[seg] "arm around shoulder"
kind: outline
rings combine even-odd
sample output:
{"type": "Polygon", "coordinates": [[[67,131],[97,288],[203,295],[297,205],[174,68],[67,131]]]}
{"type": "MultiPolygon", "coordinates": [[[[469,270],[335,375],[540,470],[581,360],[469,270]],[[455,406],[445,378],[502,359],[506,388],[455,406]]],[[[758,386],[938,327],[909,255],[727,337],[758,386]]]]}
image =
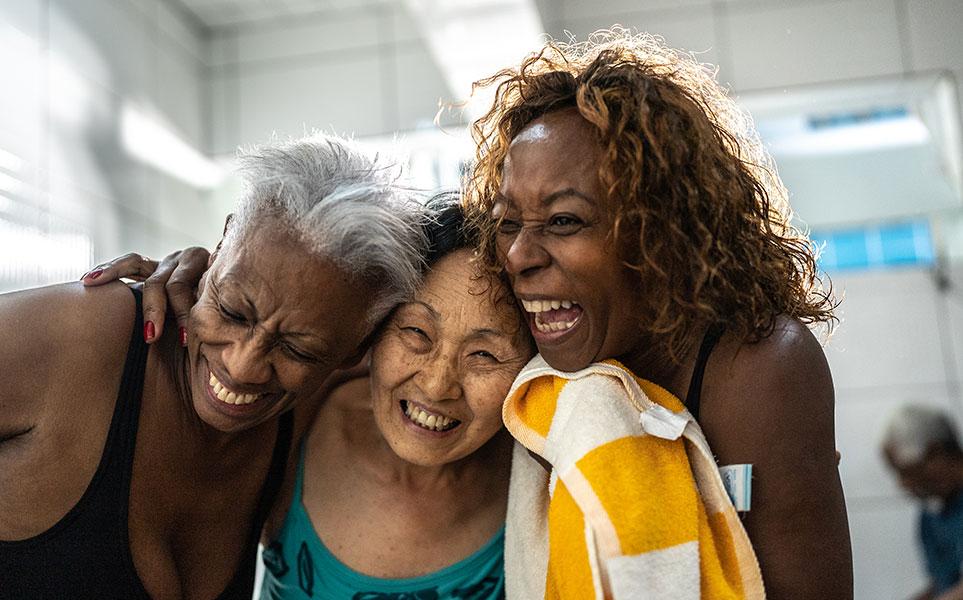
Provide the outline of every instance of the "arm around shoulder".
{"type": "Polygon", "coordinates": [[[752,508],[743,521],[760,563],[769,599],[849,599],[853,598],[851,549],[844,498],[836,462],[834,420],[834,391],[828,364],[819,342],[804,325],[793,319],[781,318],[771,336],[750,345],[726,339],[710,365],[703,391],[703,410],[700,421],[720,464],[753,464],[752,508]]]}

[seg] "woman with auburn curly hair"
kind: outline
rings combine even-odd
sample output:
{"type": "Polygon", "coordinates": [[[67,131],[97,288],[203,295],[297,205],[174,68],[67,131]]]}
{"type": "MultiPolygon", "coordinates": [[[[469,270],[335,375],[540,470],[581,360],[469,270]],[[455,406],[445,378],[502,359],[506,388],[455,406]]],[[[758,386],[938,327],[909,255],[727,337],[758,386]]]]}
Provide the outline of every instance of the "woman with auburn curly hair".
{"type": "Polygon", "coordinates": [[[707,597],[759,597],[759,571],[769,598],[852,598],[852,561],[846,513],[835,453],[832,379],[821,346],[807,326],[833,326],[835,301],[819,284],[813,244],[791,224],[786,192],[749,119],[722,90],[710,69],[652,37],[619,30],[599,32],[582,44],[547,43],[540,52],[480,83],[498,86],[494,106],[472,126],[478,149],[467,197],[468,210],[485,233],[480,254],[495,269],[504,270],[524,308],[540,354],[520,375],[503,410],[509,430],[552,474],[533,473],[531,456],[515,453],[506,559],[508,596],[573,596],[590,587],[598,597],[640,597],[640,589],[659,597],[707,597]],[[730,507],[713,508],[712,474],[700,470],[700,441],[691,435],[701,428],[714,453],[753,548],[741,548],[742,530],[730,507]],[[625,411],[595,397],[614,377],[638,411],[625,411]],[[641,447],[643,439],[684,440],[690,461],[641,447]],[[663,586],[682,564],[693,565],[700,578],[698,586],[663,586]],[[663,467],[683,461],[682,470],[694,473],[698,500],[680,491],[687,476],[663,467]],[[670,411],[647,411],[646,398],[670,411]],[[684,524],[698,512],[699,526],[684,524]],[[672,414],[685,420],[672,426],[672,414]]]}

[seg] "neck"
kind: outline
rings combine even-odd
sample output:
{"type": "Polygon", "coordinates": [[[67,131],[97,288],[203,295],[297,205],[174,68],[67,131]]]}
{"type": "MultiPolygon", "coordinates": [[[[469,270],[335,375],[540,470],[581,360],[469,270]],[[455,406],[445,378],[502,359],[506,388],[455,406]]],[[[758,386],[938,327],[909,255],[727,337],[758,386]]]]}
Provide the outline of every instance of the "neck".
{"type": "Polygon", "coordinates": [[[444,464],[427,466],[411,463],[399,457],[379,433],[380,443],[377,448],[379,471],[378,476],[407,488],[420,490],[438,488],[459,490],[459,495],[476,486],[489,487],[493,478],[504,476],[510,470],[512,446],[512,439],[505,429],[501,430],[476,451],[461,459],[444,464]]]}
{"type": "MultiPolygon", "coordinates": [[[[616,358],[637,376],[657,384],[682,400],[687,392],[688,382],[688,377],[691,373],[697,351],[698,344],[688,344],[683,356],[679,357],[675,360],[667,354],[662,345],[656,342],[652,336],[640,333],[639,342],[633,350],[628,353],[616,358]]],[[[701,334],[703,329],[696,330],[701,334]]]]}

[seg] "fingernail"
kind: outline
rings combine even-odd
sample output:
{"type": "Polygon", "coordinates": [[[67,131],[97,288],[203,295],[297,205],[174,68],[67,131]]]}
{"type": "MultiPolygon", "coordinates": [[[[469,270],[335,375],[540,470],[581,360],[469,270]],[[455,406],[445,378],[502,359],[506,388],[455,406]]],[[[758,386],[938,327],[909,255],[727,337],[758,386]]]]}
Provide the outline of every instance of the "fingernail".
{"type": "Polygon", "coordinates": [[[187,332],[186,327],[179,327],[179,332],[180,342],[183,348],[187,346],[187,332]]]}
{"type": "Polygon", "coordinates": [[[91,271],[84,276],[83,279],[95,279],[99,277],[103,272],[103,269],[98,269],[91,271]]]}
{"type": "Polygon", "coordinates": [[[155,335],[155,327],[152,321],[147,321],[144,326],[144,339],[146,343],[152,341],[155,335]]]}

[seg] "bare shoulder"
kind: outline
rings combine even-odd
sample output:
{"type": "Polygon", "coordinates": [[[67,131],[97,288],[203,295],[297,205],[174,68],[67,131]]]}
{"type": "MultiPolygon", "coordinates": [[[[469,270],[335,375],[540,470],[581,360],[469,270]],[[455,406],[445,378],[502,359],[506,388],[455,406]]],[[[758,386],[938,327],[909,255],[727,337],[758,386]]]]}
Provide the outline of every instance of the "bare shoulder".
{"type": "Polygon", "coordinates": [[[731,336],[725,337],[710,358],[705,377],[700,422],[720,464],[753,464],[752,508],[743,521],[759,558],[769,598],[852,598],[852,566],[845,504],[836,463],[833,384],[828,363],[818,340],[801,321],[782,316],[771,335],[751,344],[731,336]]]}
{"type": "Polygon", "coordinates": [[[132,294],[123,284],[113,284],[97,288],[84,288],[79,282],[0,294],[0,366],[0,397],[6,407],[11,407],[18,398],[38,397],[43,389],[51,389],[59,381],[67,380],[83,371],[97,373],[100,367],[117,360],[117,354],[125,351],[134,317],[134,302],[132,294]]]}
{"type": "Polygon", "coordinates": [[[784,442],[798,459],[818,458],[835,461],[834,436],[834,395],[831,373],[820,343],[809,329],[796,319],[780,316],[772,333],[759,341],[748,343],[733,336],[725,336],[710,360],[703,389],[702,421],[708,437],[724,462],[753,462],[758,453],[771,458],[774,443],[784,442]]]}

